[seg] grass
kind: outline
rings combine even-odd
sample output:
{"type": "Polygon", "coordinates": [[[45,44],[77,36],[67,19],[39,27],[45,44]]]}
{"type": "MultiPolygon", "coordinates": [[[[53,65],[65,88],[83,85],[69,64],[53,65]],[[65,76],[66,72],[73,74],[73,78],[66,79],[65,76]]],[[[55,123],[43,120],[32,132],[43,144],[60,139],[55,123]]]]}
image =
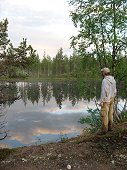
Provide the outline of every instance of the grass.
{"type": "Polygon", "coordinates": [[[103,141],[115,142],[114,143],[123,139],[125,135],[126,139],[127,137],[127,121],[126,121],[124,122],[123,122],[115,124],[112,132],[108,132],[107,134],[103,135],[97,135],[97,134],[90,131],[86,131],[88,130],[84,131],[84,132],[78,139],[77,137],[76,143],[79,143],[77,144],[84,142],[90,142],[94,141],[95,142],[104,140],[103,141]]]}
{"type": "Polygon", "coordinates": [[[17,150],[18,149],[13,149],[3,148],[5,149],[0,149],[0,161],[4,160],[5,159],[11,154],[16,152],[17,150]]]}

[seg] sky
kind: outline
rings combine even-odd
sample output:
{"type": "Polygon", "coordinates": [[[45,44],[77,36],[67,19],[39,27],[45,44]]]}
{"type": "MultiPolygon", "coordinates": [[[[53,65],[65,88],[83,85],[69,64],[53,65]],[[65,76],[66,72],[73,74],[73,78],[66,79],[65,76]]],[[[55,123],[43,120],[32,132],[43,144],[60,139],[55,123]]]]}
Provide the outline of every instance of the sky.
{"type": "Polygon", "coordinates": [[[36,49],[41,59],[44,54],[44,52],[48,55],[50,55],[52,59],[53,58],[62,46],[64,54],[70,55],[72,53],[72,49],[70,49],[70,40],[71,36],[76,35],[77,30],[76,29],[73,24],[71,20],[71,17],[69,17],[70,12],[69,11],[71,10],[69,6],[68,0],[0,0],[0,21],[1,21],[6,18],[8,19],[9,23],[8,28],[8,32],[9,38],[15,47],[19,45],[23,38],[27,38],[27,44],[32,46],[35,50],[36,49]]]}

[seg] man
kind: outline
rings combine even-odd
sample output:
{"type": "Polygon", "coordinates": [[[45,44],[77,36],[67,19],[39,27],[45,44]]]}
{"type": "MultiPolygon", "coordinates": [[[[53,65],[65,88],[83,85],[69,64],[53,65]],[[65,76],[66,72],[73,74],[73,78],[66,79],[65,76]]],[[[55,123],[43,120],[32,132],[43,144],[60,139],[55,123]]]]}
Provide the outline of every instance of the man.
{"type": "Polygon", "coordinates": [[[113,76],[110,75],[110,69],[108,68],[103,68],[101,71],[103,78],[101,89],[101,100],[100,104],[101,108],[101,113],[100,113],[102,120],[102,130],[97,134],[106,134],[107,132],[112,130],[113,120],[113,113],[114,103],[114,99],[116,95],[116,82],[113,76]]]}

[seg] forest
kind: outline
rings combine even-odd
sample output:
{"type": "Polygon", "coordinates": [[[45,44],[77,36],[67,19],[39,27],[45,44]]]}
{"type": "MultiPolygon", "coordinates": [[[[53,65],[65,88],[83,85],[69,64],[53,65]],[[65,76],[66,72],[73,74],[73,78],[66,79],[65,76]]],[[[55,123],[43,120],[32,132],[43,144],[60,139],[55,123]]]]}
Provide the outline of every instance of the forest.
{"type": "Polygon", "coordinates": [[[126,33],[127,25],[127,2],[123,0],[102,1],[84,0],[70,0],[68,5],[73,6],[73,10],[70,12],[70,16],[75,27],[77,28],[78,32],[77,36],[72,36],[70,45],[73,50],[73,55],[68,56],[64,53],[62,47],[60,48],[55,56],[48,56],[45,51],[43,55],[42,53],[43,58],[41,59],[36,50],[31,45],[27,44],[27,38],[23,38],[18,47],[14,47],[10,40],[8,36],[8,26],[9,22],[7,18],[2,20],[0,23],[0,77],[17,78],[37,77],[40,78],[62,77],[69,78],[69,77],[76,78],[100,78],[100,69],[104,67],[109,67],[113,76],[119,81],[126,81],[127,73],[127,31],[126,33]]]}
{"type": "Polygon", "coordinates": [[[0,64],[0,77],[17,78],[36,77],[40,78],[47,77],[66,77],[70,76],[75,77],[82,76],[86,75],[87,77],[86,72],[89,72],[89,68],[94,62],[95,68],[92,67],[90,73],[87,73],[88,74],[92,76],[92,72],[95,74],[94,68],[96,70],[98,63],[95,58],[90,58],[89,61],[89,67],[88,64],[84,67],[84,61],[85,61],[83,57],[79,56],[74,51],[73,55],[69,56],[63,54],[63,50],[61,47],[58,51],[55,57],[54,58],[48,55],[44,52],[43,57],[43,59],[41,60],[36,50],[33,49],[32,46],[27,44],[27,40],[25,37],[20,43],[18,47],[14,47],[9,38],[8,37],[8,21],[9,20],[5,19],[4,20],[0,22],[0,52],[0,59],[1,57],[0,64]]]}

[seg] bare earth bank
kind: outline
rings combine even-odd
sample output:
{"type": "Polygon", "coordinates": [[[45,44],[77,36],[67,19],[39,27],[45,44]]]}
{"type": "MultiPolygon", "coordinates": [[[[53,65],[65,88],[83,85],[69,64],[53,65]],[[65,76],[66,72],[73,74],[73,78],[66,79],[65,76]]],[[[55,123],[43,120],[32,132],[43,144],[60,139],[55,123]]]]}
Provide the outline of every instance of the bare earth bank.
{"type": "Polygon", "coordinates": [[[43,145],[18,148],[14,150],[4,149],[0,149],[0,170],[65,170],[69,169],[76,170],[126,170],[127,168],[127,121],[121,124],[117,124],[114,128],[113,132],[108,133],[107,135],[101,136],[94,134],[86,134],[75,138],[69,139],[63,142],[57,143],[43,144],[43,145]]]}

